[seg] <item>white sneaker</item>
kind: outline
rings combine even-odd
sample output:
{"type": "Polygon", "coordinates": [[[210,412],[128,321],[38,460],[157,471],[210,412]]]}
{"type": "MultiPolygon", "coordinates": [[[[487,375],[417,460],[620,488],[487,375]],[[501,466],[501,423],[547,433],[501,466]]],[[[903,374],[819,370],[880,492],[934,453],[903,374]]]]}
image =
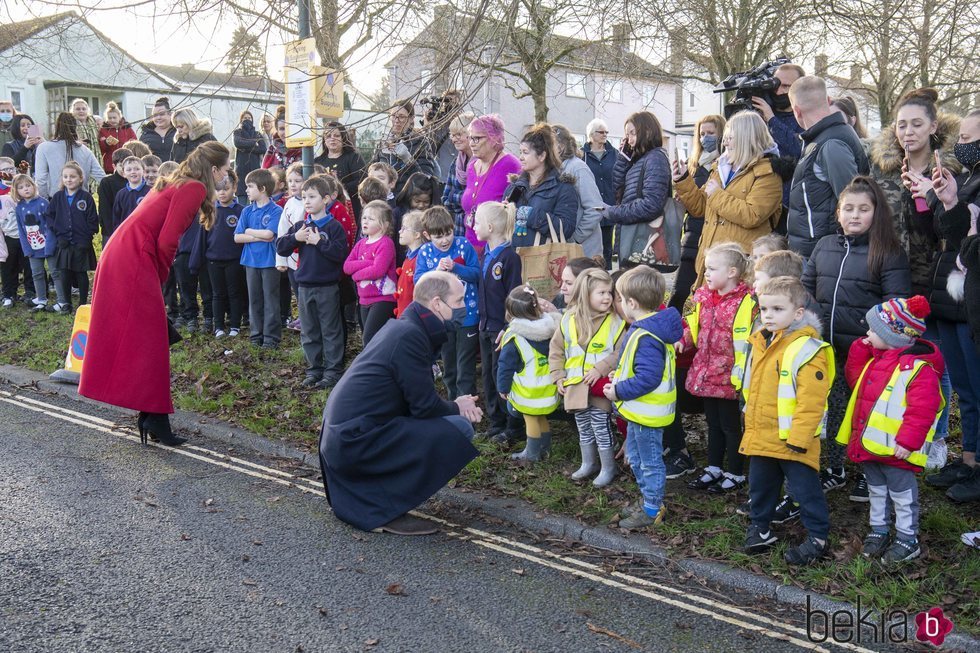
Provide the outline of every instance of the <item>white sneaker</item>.
{"type": "Polygon", "coordinates": [[[233,328],[231,328],[228,333],[228,336],[234,338],[234,337],[238,337],[240,332],[239,329],[233,328]]]}
{"type": "Polygon", "coordinates": [[[2,302],[2,307],[5,308],[12,308],[13,306],[13,300],[9,298],[4,298],[2,302]]]}
{"type": "Polygon", "coordinates": [[[35,306],[46,306],[47,302],[46,299],[41,299],[37,297],[31,299],[31,303],[35,306]]]}
{"type": "Polygon", "coordinates": [[[220,329],[217,329],[214,334],[215,338],[222,338],[226,336],[227,335],[225,331],[220,329]]]}
{"type": "Polygon", "coordinates": [[[965,533],[961,535],[961,539],[964,544],[971,547],[980,549],[980,531],[975,532],[965,533]]]}
{"type": "Polygon", "coordinates": [[[934,441],[928,455],[925,470],[936,470],[940,469],[946,465],[948,460],[948,448],[945,439],[937,441],[934,441]]]}

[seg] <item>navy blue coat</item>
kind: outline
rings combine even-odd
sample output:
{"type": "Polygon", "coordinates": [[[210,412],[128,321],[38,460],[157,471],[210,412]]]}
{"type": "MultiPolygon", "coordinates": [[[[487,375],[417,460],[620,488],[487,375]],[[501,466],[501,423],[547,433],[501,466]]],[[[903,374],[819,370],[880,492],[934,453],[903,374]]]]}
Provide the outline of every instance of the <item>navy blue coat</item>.
{"type": "Polygon", "coordinates": [[[245,177],[251,172],[261,167],[263,158],[268,148],[268,144],[264,135],[258,132],[252,126],[248,129],[241,127],[234,130],[233,135],[235,150],[235,169],[238,180],[236,195],[240,197],[245,197],[245,177]]]}
{"type": "Polygon", "coordinates": [[[458,405],[437,395],[432,374],[432,365],[447,336],[443,321],[418,303],[411,303],[399,319],[389,321],[354,361],[330,394],[324,410],[319,449],[327,497],[337,518],[363,530],[372,530],[417,507],[441,488],[478,455],[478,451],[456,427],[442,418],[459,414],[458,405]]]}
{"type": "Polygon", "coordinates": [[[600,159],[594,154],[590,143],[586,143],[582,149],[584,160],[593,174],[603,202],[608,205],[615,205],[614,171],[617,160],[620,156],[616,148],[606,141],[604,148],[606,154],[600,159]]]}
{"type": "Polygon", "coordinates": [[[566,240],[570,241],[575,229],[580,203],[579,196],[574,183],[574,178],[560,174],[558,170],[552,170],[536,187],[531,188],[527,175],[522,175],[508,186],[504,194],[505,201],[513,202],[518,208],[518,218],[522,207],[529,207],[526,234],[520,235],[515,234],[511,241],[513,247],[533,246],[536,233],[541,233],[543,243],[550,235],[548,224],[548,215],[556,231],[561,230],[566,240]]]}

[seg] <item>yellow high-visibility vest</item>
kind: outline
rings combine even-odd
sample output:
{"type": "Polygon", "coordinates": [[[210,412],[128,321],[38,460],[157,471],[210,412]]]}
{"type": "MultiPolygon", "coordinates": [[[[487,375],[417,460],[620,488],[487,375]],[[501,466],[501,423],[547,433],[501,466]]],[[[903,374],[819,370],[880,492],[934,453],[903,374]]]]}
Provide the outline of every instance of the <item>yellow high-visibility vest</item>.
{"type": "MultiPolygon", "coordinates": [[[[787,440],[792,426],[792,420],[797,404],[797,377],[800,369],[822,351],[826,351],[828,366],[828,383],[832,386],[836,374],[835,355],[831,345],[821,340],[809,337],[799,337],[787,346],[779,363],[779,379],[777,393],[778,434],[780,439],[787,440]]],[[[743,397],[748,401],[751,379],[751,355],[748,359],[742,390],[743,397]]],[[[814,437],[826,437],[825,430],[827,415],[827,403],[825,398],[824,413],[814,437]]]]}
{"type": "MultiPolygon", "coordinates": [[[[897,434],[902,424],[907,405],[907,390],[912,381],[923,367],[929,365],[926,361],[916,360],[910,369],[902,370],[901,365],[897,365],[880,397],[875,401],[861,436],[861,444],[868,452],[880,456],[890,456],[894,454],[897,434]]],[[[844,418],[836,438],[838,443],[846,445],[850,439],[853,415],[859,389],[872,361],[868,360],[851,395],[844,418]]],[[[905,460],[911,464],[924,468],[933,443],[936,427],[945,406],[945,399],[941,398],[940,405],[922,446],[905,460]]]]}
{"type": "Polygon", "coordinates": [[[504,335],[501,347],[505,346],[510,342],[514,343],[524,364],[522,370],[514,374],[508,401],[519,413],[530,415],[547,415],[555,410],[560,402],[556,384],[551,380],[547,356],[540,353],[531,346],[527,339],[508,329],[504,335]]]}
{"type": "MultiPolygon", "coordinates": [[[[730,381],[737,391],[742,388],[746,367],[746,362],[750,348],[749,338],[753,330],[756,301],[750,294],[746,294],[741,301],[736,313],[732,328],[732,337],[734,348],[734,362],[730,381]]],[[[701,304],[699,301],[695,306],[687,321],[693,342],[696,346],[699,332],[701,304]]]]}
{"type": "Polygon", "coordinates": [[[663,341],[645,329],[635,328],[624,348],[614,377],[617,382],[635,377],[634,362],[641,338],[648,337],[653,338],[662,344],[665,350],[664,369],[660,384],[652,391],[635,399],[615,402],[617,410],[624,419],[644,426],[663,427],[670,425],[675,418],[676,398],[675,368],[676,364],[674,346],[663,341]]]}
{"type": "Polygon", "coordinates": [[[579,344],[576,323],[572,312],[566,312],[563,316],[561,322],[561,328],[565,343],[565,365],[566,377],[563,382],[565,386],[576,384],[583,381],[585,373],[594,368],[596,363],[614,353],[615,349],[615,344],[625,328],[625,323],[619,316],[614,313],[607,314],[585,349],[579,344]]]}

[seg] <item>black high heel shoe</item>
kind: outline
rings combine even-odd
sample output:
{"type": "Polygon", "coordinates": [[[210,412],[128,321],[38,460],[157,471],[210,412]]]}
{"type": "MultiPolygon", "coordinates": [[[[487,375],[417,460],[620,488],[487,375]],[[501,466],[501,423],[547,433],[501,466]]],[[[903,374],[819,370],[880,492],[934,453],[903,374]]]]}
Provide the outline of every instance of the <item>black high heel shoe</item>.
{"type": "Polygon", "coordinates": [[[142,444],[146,444],[148,436],[158,440],[165,445],[174,447],[179,446],[187,442],[187,438],[182,438],[174,435],[171,429],[168,415],[140,412],[137,424],[142,444]]]}

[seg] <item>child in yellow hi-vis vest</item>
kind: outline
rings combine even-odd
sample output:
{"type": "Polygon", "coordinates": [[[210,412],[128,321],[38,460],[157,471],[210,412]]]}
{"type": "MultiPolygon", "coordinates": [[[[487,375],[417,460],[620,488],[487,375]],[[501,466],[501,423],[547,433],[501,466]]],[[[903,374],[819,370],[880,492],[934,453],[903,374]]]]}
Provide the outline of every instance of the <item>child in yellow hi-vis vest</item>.
{"type": "Polygon", "coordinates": [[[626,272],[616,281],[616,289],[621,298],[621,310],[632,324],[627,333],[616,371],[603,390],[606,397],[613,402],[619,414],[627,423],[626,453],[642,495],[642,504],[618,523],[621,528],[635,529],[658,524],[664,519],[665,507],[663,503],[666,473],[663,449],[663,429],[674,421],[676,410],[675,354],[673,345],[683,334],[682,320],[675,307],[657,312],[665,295],[666,284],[661,273],[646,266],[639,266],[626,272]]]}
{"type": "Polygon", "coordinates": [[[543,312],[536,291],[527,285],[512,289],[505,301],[505,308],[508,325],[502,336],[496,379],[497,390],[512,414],[523,416],[527,437],[525,450],[511,455],[511,459],[527,463],[537,462],[547,457],[551,446],[551,433],[547,417],[557,408],[561,400],[555,383],[551,380],[548,362],[550,341],[556,330],[561,316],[556,312],[543,312]]]}
{"type": "Polygon", "coordinates": [[[863,554],[886,563],[895,563],[917,558],[921,552],[918,537],[918,487],[915,475],[924,468],[944,403],[939,383],[945,363],[935,344],[922,338],[930,308],[925,297],[915,296],[909,299],[892,299],[871,308],[864,317],[869,327],[867,337],[851,344],[845,368],[847,384],[854,388],[836,440],[847,448],[849,459],[862,464],[869,490],[871,533],[864,539],[863,554]],[[890,538],[891,511],[895,514],[896,538],[890,538]]]}
{"type": "Polygon", "coordinates": [[[747,553],[760,553],[771,547],[777,539],[771,527],[784,482],[800,506],[801,518],[809,536],[801,543],[787,550],[784,558],[792,565],[806,565],[824,557],[828,551],[829,511],[819,476],[821,440],[826,418],[827,400],[835,370],[833,348],[821,339],[819,319],[805,310],[807,294],[799,278],[779,276],[757,287],[761,328],[750,336],[751,351],[741,387],[745,403],[745,428],[739,451],[749,458],[750,523],[744,546],[747,553]]]}

